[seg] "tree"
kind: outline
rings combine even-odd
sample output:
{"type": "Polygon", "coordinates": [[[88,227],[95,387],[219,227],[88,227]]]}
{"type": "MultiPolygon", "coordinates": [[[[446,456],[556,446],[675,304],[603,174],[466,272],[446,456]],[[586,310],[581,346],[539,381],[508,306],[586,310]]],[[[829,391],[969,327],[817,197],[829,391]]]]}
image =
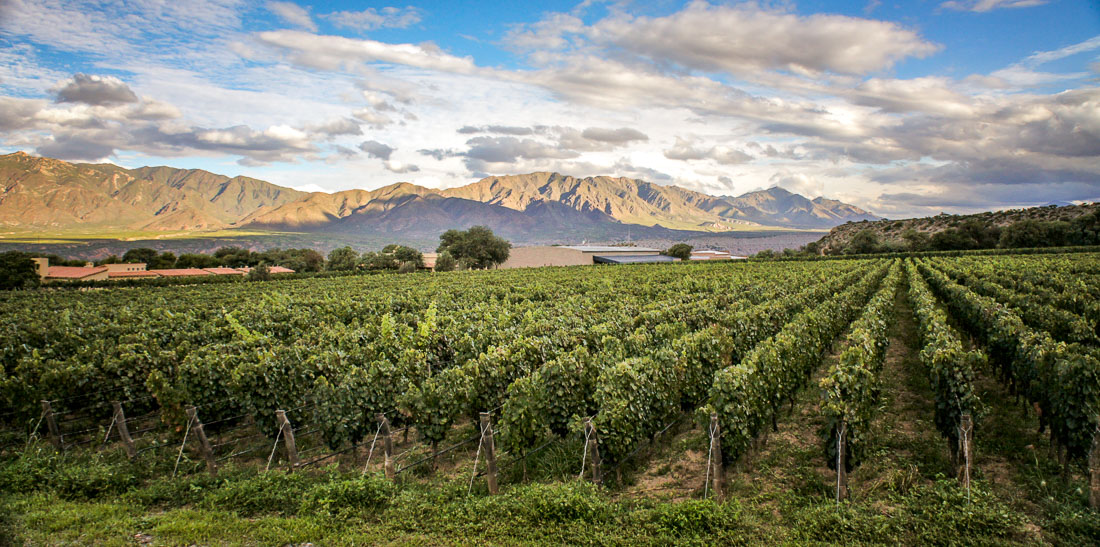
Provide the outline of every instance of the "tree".
{"type": "Polygon", "coordinates": [[[147,269],[170,269],[175,267],[177,259],[174,253],[166,251],[158,255],[155,255],[152,259],[147,262],[147,269]]]}
{"type": "Polygon", "coordinates": [[[221,247],[215,251],[214,256],[220,261],[222,265],[227,267],[236,268],[251,266],[255,266],[259,260],[252,251],[238,247],[221,247]]]}
{"type": "Polygon", "coordinates": [[[412,262],[416,268],[424,267],[423,259],[423,255],[419,250],[406,246],[390,244],[382,252],[391,254],[399,263],[412,262]]]}
{"type": "Polygon", "coordinates": [[[907,244],[909,251],[914,252],[923,251],[929,248],[931,240],[930,236],[926,232],[922,232],[912,228],[909,228],[902,232],[901,237],[907,244]]]}
{"type": "Polygon", "coordinates": [[[438,255],[435,264],[434,271],[439,272],[447,272],[455,270],[457,263],[453,256],[448,252],[443,252],[438,255]]]}
{"type": "Polygon", "coordinates": [[[849,242],[845,250],[845,254],[863,254],[874,253],[879,250],[880,244],[877,234],[872,229],[863,229],[856,233],[849,242]]]}
{"type": "Polygon", "coordinates": [[[1021,248],[1045,246],[1045,228],[1042,222],[1031,219],[1027,219],[1013,223],[1002,230],[999,246],[1003,248],[1021,248]]]}
{"type": "Polygon", "coordinates": [[[930,246],[931,250],[965,250],[974,248],[976,243],[973,239],[957,228],[949,228],[934,234],[931,239],[930,246]]]}
{"type": "Polygon", "coordinates": [[[151,264],[157,256],[157,251],[150,248],[135,248],[127,251],[123,254],[122,261],[125,263],[142,263],[151,264]]]}
{"type": "Polygon", "coordinates": [[[1090,213],[1078,217],[1071,221],[1071,230],[1070,243],[1074,245],[1095,245],[1100,244],[1100,208],[1090,213]]]}
{"type": "Polygon", "coordinates": [[[248,276],[249,281],[268,281],[272,278],[268,265],[265,263],[261,263],[249,271],[248,276]]]}
{"type": "Polygon", "coordinates": [[[465,231],[455,230],[449,230],[440,236],[441,243],[437,249],[438,253],[448,252],[460,263],[472,269],[485,269],[499,265],[507,260],[511,246],[509,242],[499,237],[495,236],[489,228],[484,226],[475,226],[465,231]]]}
{"type": "Polygon", "coordinates": [[[179,268],[211,268],[220,266],[221,262],[213,256],[193,253],[181,254],[174,264],[179,268]]]}
{"type": "Polygon", "coordinates": [[[678,258],[685,261],[690,259],[693,248],[692,246],[684,243],[679,243],[673,245],[662,253],[667,256],[678,258]]]}
{"type": "Polygon", "coordinates": [[[417,266],[414,262],[410,261],[406,261],[401,263],[398,269],[398,273],[402,273],[402,274],[415,272],[417,270],[417,266]]]}
{"type": "Polygon", "coordinates": [[[339,248],[335,249],[329,253],[326,265],[326,270],[337,271],[349,271],[354,270],[359,262],[359,255],[349,246],[339,248]]]}
{"type": "Polygon", "coordinates": [[[0,252],[0,289],[5,290],[25,289],[37,287],[40,282],[40,277],[36,271],[31,255],[18,251],[0,252]]]}

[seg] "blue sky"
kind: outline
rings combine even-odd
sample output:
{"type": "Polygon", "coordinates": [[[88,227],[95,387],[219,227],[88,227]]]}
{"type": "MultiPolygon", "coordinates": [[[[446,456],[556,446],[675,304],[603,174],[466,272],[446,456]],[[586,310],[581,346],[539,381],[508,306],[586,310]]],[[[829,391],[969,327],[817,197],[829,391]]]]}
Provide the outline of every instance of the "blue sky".
{"type": "Polygon", "coordinates": [[[1097,2],[1045,0],[935,0],[911,2],[430,2],[390,3],[211,0],[125,1],[0,0],[0,151],[22,151],[74,161],[107,161],[129,167],[162,164],[251,176],[306,190],[372,189],[403,180],[437,188],[457,186],[485,176],[541,171],[634,177],[715,194],[737,194],[770,186],[842,199],[891,218],[1100,199],[1100,9],[1097,2]]]}

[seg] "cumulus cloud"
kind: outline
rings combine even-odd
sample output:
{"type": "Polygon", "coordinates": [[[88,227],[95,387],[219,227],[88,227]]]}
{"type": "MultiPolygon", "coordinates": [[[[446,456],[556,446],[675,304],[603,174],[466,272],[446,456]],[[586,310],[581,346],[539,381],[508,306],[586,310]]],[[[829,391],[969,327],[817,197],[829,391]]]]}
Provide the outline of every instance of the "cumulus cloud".
{"type": "Polygon", "coordinates": [[[322,124],[310,126],[309,130],[314,133],[331,137],[349,135],[355,136],[362,135],[362,130],[359,122],[348,118],[339,118],[322,124]]]}
{"type": "Polygon", "coordinates": [[[317,26],[313,21],[308,10],[292,2],[272,1],[267,3],[267,8],[282,20],[292,25],[316,32],[318,30],[317,26]]]}
{"type": "Polygon", "coordinates": [[[1032,7],[1046,4],[1049,0],[951,0],[940,4],[941,7],[958,11],[985,12],[1003,8],[1019,8],[1032,7]]]}
{"type": "Polygon", "coordinates": [[[470,158],[492,163],[511,163],[521,158],[526,159],[557,158],[572,158],[580,155],[576,151],[565,150],[531,139],[520,139],[513,137],[487,137],[476,137],[466,142],[471,148],[463,155],[470,158]]]}
{"type": "Polygon", "coordinates": [[[466,125],[456,130],[460,134],[465,134],[488,133],[505,135],[522,136],[532,135],[536,132],[535,128],[528,127],[506,126],[501,125],[473,126],[466,125]]]}
{"type": "Polygon", "coordinates": [[[359,146],[359,149],[366,153],[370,157],[376,158],[384,160],[389,160],[395,148],[374,140],[363,141],[359,146]]]}
{"type": "Polygon", "coordinates": [[[720,164],[729,165],[745,163],[753,160],[752,156],[740,150],[728,146],[718,145],[708,147],[702,146],[697,146],[694,142],[678,137],[673,147],[664,151],[664,156],[669,159],[678,160],[701,160],[708,159],[720,164]]]}
{"type": "Polygon", "coordinates": [[[384,166],[388,171],[399,174],[411,173],[420,171],[419,167],[415,165],[409,164],[394,160],[388,160],[384,162],[384,166]]]}
{"type": "Polygon", "coordinates": [[[371,8],[361,11],[343,11],[331,13],[323,16],[339,27],[363,31],[368,31],[383,28],[406,28],[421,21],[421,11],[414,7],[408,6],[404,8],[386,7],[378,9],[371,8]]]}
{"type": "Polygon", "coordinates": [[[737,74],[764,69],[780,69],[803,73],[833,72],[847,74],[863,74],[887,68],[907,57],[925,57],[938,51],[941,47],[925,40],[915,32],[894,23],[846,16],[819,14],[807,16],[761,8],[754,5],[716,6],[701,1],[692,3],[685,9],[668,16],[655,18],[620,16],[602,20],[587,30],[588,36],[597,43],[609,44],[660,63],[674,63],[688,69],[727,72],[737,74]]]}
{"type": "Polygon", "coordinates": [[[824,195],[824,184],[811,174],[791,172],[790,170],[782,169],[770,177],[769,180],[771,187],[778,187],[807,197],[814,198],[824,195]]]}
{"type": "Polygon", "coordinates": [[[582,131],[581,136],[586,139],[594,141],[604,142],[618,144],[624,144],[636,141],[646,141],[649,137],[645,134],[635,129],[629,128],[610,129],[608,128],[590,127],[582,131]]]}
{"type": "Polygon", "coordinates": [[[139,101],[137,95],[123,82],[117,78],[109,76],[87,75],[80,72],[56,86],[56,97],[58,102],[72,102],[99,106],[126,103],[134,103],[139,101]]]}
{"type": "Polygon", "coordinates": [[[333,70],[356,64],[377,62],[403,65],[426,69],[464,74],[476,72],[477,68],[472,59],[456,57],[445,53],[436,45],[429,43],[417,44],[392,44],[370,40],[363,40],[334,36],[324,36],[293,30],[260,32],[256,37],[260,43],[289,53],[291,62],[314,69],[333,70]]]}

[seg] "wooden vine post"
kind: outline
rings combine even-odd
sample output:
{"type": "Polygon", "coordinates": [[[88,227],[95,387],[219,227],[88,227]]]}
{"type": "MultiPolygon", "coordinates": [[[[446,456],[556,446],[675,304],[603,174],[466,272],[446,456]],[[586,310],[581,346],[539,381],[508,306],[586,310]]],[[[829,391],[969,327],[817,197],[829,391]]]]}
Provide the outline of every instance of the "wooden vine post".
{"type": "Polygon", "coordinates": [[[598,441],[596,429],[591,418],[586,418],[585,423],[585,435],[587,439],[585,449],[591,463],[592,475],[593,482],[597,484],[602,484],[602,468],[601,461],[598,449],[598,441]]]}
{"type": "Polygon", "coordinates": [[[132,459],[136,457],[136,450],[132,439],[128,430],[128,426],[124,412],[120,402],[113,400],[112,405],[114,412],[114,422],[124,446],[128,458],[132,459]]]}
{"type": "Polygon", "coordinates": [[[486,462],[487,470],[486,475],[489,494],[494,495],[498,493],[497,474],[497,470],[492,426],[490,413],[486,412],[480,412],[480,423],[482,435],[482,443],[486,456],[486,462]]]}
{"type": "Polygon", "coordinates": [[[960,418],[959,432],[958,461],[958,479],[964,488],[970,488],[972,453],[973,422],[970,413],[964,413],[960,418]]]}
{"type": "Polygon", "coordinates": [[[837,453],[836,464],[837,480],[836,499],[838,503],[848,498],[848,483],[846,451],[847,443],[847,425],[846,421],[841,421],[838,426],[837,431],[837,442],[836,447],[837,453]]]}
{"type": "Polygon", "coordinates": [[[385,475],[387,479],[393,480],[396,475],[395,462],[394,460],[392,434],[389,422],[384,414],[378,413],[377,418],[381,427],[381,432],[383,440],[384,454],[384,463],[385,475]]]}
{"type": "Polygon", "coordinates": [[[282,434],[287,452],[289,465],[289,469],[292,470],[298,467],[299,461],[294,434],[293,428],[284,410],[276,410],[277,423],[282,434]]]}
{"type": "Polygon", "coordinates": [[[718,416],[716,412],[712,412],[710,417],[711,467],[710,471],[712,479],[712,483],[711,487],[714,491],[716,500],[721,501],[724,497],[724,467],[722,459],[721,438],[721,433],[718,420],[718,416]]]}
{"type": "Polygon", "coordinates": [[[52,445],[59,451],[63,449],[63,445],[62,440],[56,419],[51,404],[49,400],[41,400],[42,412],[42,419],[46,421],[49,439],[52,445]]]}
{"type": "Polygon", "coordinates": [[[200,452],[205,461],[208,471],[212,475],[216,475],[217,471],[216,464],[212,450],[202,424],[197,415],[197,408],[194,406],[189,406],[186,410],[187,417],[192,424],[191,429],[199,442],[200,452]]]}
{"type": "Polygon", "coordinates": [[[1096,510],[1100,509],[1100,425],[1098,425],[1093,435],[1093,439],[1088,459],[1089,481],[1089,504],[1091,509],[1096,510]]]}

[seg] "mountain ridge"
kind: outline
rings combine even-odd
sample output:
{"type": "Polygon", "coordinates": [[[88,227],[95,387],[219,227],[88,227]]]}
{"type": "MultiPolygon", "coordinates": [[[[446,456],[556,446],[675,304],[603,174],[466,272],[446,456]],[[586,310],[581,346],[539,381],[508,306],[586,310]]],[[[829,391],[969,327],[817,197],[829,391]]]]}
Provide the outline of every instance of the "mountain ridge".
{"type": "Polygon", "coordinates": [[[879,218],[854,206],[825,198],[809,198],[776,188],[733,196],[714,196],[671,185],[667,186],[625,177],[576,177],[549,172],[489,177],[458,188],[431,189],[403,181],[372,190],[349,190],[331,193],[299,191],[246,176],[229,177],[201,170],[154,166],[129,169],[111,164],[75,164],[18,152],[0,157],[0,226],[28,230],[104,229],[121,230],[176,231],[248,228],[327,233],[360,233],[364,231],[417,235],[480,223],[520,239],[541,233],[636,229],[724,232],[737,228],[770,229],[827,229],[847,221],[879,218]]]}

